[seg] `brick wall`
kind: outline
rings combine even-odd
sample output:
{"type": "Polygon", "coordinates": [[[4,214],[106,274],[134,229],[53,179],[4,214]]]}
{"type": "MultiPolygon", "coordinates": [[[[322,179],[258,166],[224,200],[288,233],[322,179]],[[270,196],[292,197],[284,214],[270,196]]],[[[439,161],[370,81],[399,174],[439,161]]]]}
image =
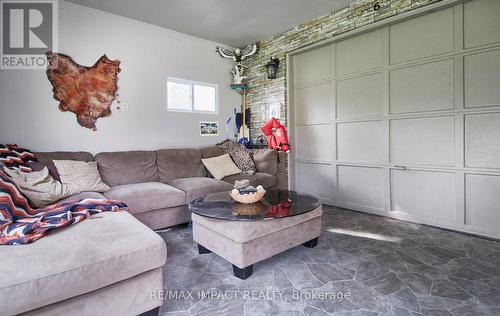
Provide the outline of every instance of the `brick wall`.
{"type": "Polygon", "coordinates": [[[260,128],[265,122],[262,116],[272,105],[281,104],[281,116],[280,121],[286,125],[287,107],[286,82],[286,66],[285,53],[335,36],[362,26],[418,8],[442,0],[356,0],[349,7],[314,19],[298,26],[270,39],[264,40],[258,43],[259,47],[258,53],[250,58],[247,63],[250,88],[247,99],[247,105],[251,110],[252,114],[251,121],[251,135],[254,140],[261,135],[260,128]],[[271,56],[280,58],[280,63],[276,79],[267,79],[267,74],[264,66],[269,60],[271,56]],[[380,8],[377,12],[373,8],[375,2],[379,2],[380,8]]]}

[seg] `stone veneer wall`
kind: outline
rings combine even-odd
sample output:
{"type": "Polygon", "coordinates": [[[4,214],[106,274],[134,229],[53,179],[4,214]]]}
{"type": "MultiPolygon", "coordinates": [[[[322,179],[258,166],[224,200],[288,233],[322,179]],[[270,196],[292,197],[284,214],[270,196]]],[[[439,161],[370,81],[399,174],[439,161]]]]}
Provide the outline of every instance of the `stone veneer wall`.
{"type": "Polygon", "coordinates": [[[263,113],[266,113],[271,105],[281,104],[281,114],[280,121],[286,125],[287,109],[286,80],[286,53],[335,36],[362,26],[418,8],[429,4],[438,2],[443,0],[357,0],[344,9],[317,18],[300,25],[270,39],[259,42],[259,52],[247,61],[250,90],[247,97],[247,105],[251,110],[251,136],[254,141],[261,133],[260,128],[267,120],[262,118],[263,113]],[[264,66],[272,56],[281,59],[276,79],[267,79],[267,74],[264,66]],[[381,8],[377,12],[372,8],[377,1],[381,8]]]}

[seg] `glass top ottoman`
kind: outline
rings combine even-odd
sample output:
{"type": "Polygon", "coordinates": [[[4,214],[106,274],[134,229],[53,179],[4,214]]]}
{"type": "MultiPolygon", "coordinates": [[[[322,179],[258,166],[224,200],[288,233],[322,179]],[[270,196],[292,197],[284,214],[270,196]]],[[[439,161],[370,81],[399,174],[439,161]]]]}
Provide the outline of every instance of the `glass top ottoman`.
{"type": "Polygon", "coordinates": [[[213,252],[231,263],[236,277],[245,279],[252,274],[254,263],[264,260],[284,251],[302,244],[308,247],[316,247],[321,229],[321,221],[322,209],[320,201],[313,196],[286,190],[269,190],[260,202],[248,204],[242,204],[233,200],[228,192],[210,194],[191,202],[188,208],[192,211],[193,239],[198,245],[199,253],[203,254],[213,252]]]}

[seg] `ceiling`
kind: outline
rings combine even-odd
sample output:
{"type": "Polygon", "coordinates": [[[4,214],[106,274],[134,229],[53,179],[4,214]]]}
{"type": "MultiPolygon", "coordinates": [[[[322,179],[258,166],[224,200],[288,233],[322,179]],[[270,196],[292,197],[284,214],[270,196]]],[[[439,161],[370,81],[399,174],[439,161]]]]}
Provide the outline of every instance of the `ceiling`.
{"type": "Polygon", "coordinates": [[[234,47],[242,47],[246,45],[281,33],[299,24],[324,14],[344,8],[354,0],[141,0],[67,0],[67,1],[105,11],[181,32],[234,47]]]}

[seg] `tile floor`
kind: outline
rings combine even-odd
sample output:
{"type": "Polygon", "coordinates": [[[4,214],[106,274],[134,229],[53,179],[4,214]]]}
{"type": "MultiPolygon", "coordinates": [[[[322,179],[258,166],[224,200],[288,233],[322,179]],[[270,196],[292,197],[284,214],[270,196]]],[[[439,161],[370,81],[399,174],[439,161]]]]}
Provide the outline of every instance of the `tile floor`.
{"type": "Polygon", "coordinates": [[[165,239],[168,249],[168,258],[164,269],[166,296],[160,315],[340,315],[500,315],[500,242],[488,240],[421,225],[412,224],[382,217],[330,207],[324,207],[323,230],[318,246],[312,249],[300,246],[255,265],[253,275],[245,281],[233,277],[231,264],[213,254],[199,255],[189,227],[183,226],[159,234],[165,239]]]}

